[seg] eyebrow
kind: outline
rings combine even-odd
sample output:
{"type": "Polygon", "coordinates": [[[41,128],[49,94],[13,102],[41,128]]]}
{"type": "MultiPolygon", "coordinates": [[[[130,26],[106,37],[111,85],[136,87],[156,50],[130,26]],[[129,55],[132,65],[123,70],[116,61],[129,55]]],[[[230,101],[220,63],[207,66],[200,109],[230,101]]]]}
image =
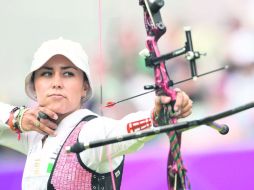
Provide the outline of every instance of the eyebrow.
{"type": "MultiPolygon", "coordinates": [[[[65,66],[60,68],[63,70],[72,69],[79,70],[75,67],[71,66],[65,66]]],[[[49,70],[53,70],[53,68],[51,67],[44,66],[40,68],[42,69],[49,70]]]]}

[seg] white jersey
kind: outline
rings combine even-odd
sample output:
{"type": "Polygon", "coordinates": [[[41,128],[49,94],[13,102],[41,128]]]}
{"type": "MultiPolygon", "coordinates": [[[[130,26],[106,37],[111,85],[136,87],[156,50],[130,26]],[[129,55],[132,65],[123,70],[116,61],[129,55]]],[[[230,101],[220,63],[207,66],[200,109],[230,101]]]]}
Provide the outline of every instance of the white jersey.
{"type": "MultiPolygon", "coordinates": [[[[35,132],[26,132],[21,134],[21,139],[17,140],[17,134],[10,130],[8,126],[5,124],[13,107],[5,104],[0,103],[0,144],[26,154],[27,158],[22,181],[22,189],[26,190],[35,189],[39,190],[46,189],[50,174],[56,158],[62,145],[72,130],[81,120],[83,118],[88,115],[96,115],[96,114],[86,109],[81,109],[76,111],[69,115],[60,122],[55,132],[58,134],[54,137],[48,136],[43,145],[42,142],[44,135],[35,132]]],[[[81,159],[85,166],[99,173],[105,173],[110,172],[110,166],[109,162],[112,162],[112,168],[114,169],[119,166],[123,159],[123,155],[137,150],[141,148],[145,142],[153,137],[147,137],[145,138],[131,140],[113,144],[109,146],[104,146],[87,150],[80,153],[81,159]]],[[[104,139],[128,133],[127,129],[130,124],[148,119],[150,119],[150,111],[144,111],[130,114],[120,120],[115,120],[105,117],[98,117],[85,124],[79,135],[79,142],[88,143],[95,140],[104,139]]],[[[149,127],[151,127],[150,122],[149,123],[149,127]]]]}

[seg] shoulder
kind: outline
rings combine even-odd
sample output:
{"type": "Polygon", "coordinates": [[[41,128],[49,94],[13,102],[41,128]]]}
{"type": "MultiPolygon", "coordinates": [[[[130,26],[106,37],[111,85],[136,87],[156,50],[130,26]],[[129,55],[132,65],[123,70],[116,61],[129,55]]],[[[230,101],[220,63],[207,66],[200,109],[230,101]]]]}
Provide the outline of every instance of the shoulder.
{"type": "Polygon", "coordinates": [[[74,112],[72,113],[78,116],[84,116],[93,115],[97,116],[99,115],[94,112],[88,109],[79,109],[74,112]]]}

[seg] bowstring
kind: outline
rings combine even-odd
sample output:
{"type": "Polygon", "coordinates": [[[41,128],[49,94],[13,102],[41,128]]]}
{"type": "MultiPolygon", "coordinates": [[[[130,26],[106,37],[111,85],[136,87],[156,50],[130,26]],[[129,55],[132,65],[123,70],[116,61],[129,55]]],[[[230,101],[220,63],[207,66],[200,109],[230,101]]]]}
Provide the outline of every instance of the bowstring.
{"type": "MultiPolygon", "coordinates": [[[[102,119],[104,115],[103,110],[103,96],[102,79],[103,69],[104,67],[103,62],[102,45],[102,0],[98,0],[98,17],[99,39],[99,65],[100,65],[99,69],[99,73],[100,91],[100,114],[102,117],[102,119]]],[[[114,176],[113,169],[112,159],[110,153],[111,153],[110,146],[111,145],[106,145],[106,148],[107,158],[109,162],[109,165],[113,190],[116,190],[116,185],[114,176]]],[[[104,122],[103,122],[104,124],[106,123],[104,122]]]]}

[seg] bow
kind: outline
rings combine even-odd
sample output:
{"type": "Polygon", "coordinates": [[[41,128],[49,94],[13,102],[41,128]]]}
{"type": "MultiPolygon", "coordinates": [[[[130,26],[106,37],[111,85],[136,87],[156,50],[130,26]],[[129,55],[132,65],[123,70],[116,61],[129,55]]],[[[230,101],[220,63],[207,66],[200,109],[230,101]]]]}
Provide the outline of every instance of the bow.
{"type": "MultiPolygon", "coordinates": [[[[195,59],[197,58],[193,50],[190,28],[186,29],[186,35],[187,41],[185,47],[180,50],[161,56],[157,43],[161,36],[166,32],[166,28],[162,21],[160,10],[164,4],[163,0],[150,1],[146,0],[139,0],[139,4],[143,7],[144,13],[144,22],[147,35],[146,43],[146,47],[148,51],[145,56],[145,62],[147,67],[152,67],[154,70],[155,85],[150,85],[143,87],[146,89],[151,89],[155,90],[157,95],[166,95],[171,97],[171,105],[164,105],[160,114],[159,113],[160,120],[162,125],[171,124],[177,124],[177,119],[174,115],[174,106],[176,99],[176,92],[171,88],[172,82],[166,68],[165,64],[165,60],[175,57],[188,52],[190,63],[191,69],[191,73],[193,78],[197,76],[197,72],[195,59]],[[168,120],[168,113],[173,116],[168,120]]],[[[186,185],[187,181],[186,170],[184,167],[183,162],[181,155],[180,149],[181,141],[181,133],[176,131],[170,131],[168,135],[170,142],[170,148],[168,158],[167,177],[168,175],[168,185],[169,189],[183,189],[190,188],[190,184],[186,185]]]]}
{"type": "MultiPolygon", "coordinates": [[[[164,5],[164,0],[139,0],[139,5],[143,7],[144,15],[144,22],[147,35],[146,44],[147,50],[141,54],[145,54],[145,62],[147,67],[151,67],[154,69],[154,73],[155,85],[148,85],[143,88],[148,89],[156,90],[155,91],[157,95],[166,95],[171,97],[171,101],[170,105],[164,105],[162,110],[159,116],[161,122],[160,125],[173,124],[177,124],[177,119],[174,115],[174,106],[176,99],[176,91],[170,87],[176,84],[170,78],[165,65],[165,61],[179,56],[185,54],[186,57],[190,64],[191,78],[180,81],[183,82],[193,79],[194,80],[201,76],[220,70],[225,68],[225,67],[199,75],[198,74],[196,64],[196,59],[200,58],[202,54],[197,51],[194,51],[192,41],[191,31],[190,27],[185,27],[186,42],[184,47],[171,52],[161,56],[157,43],[161,36],[166,32],[166,28],[163,22],[161,17],[160,10],[164,5]],[[171,114],[171,119],[168,120],[168,112],[170,116],[171,114]]],[[[190,189],[190,184],[186,174],[187,172],[182,160],[180,148],[181,144],[181,131],[172,131],[168,132],[168,136],[170,141],[170,148],[168,158],[168,165],[167,169],[168,183],[169,190],[176,189],[190,189]]],[[[216,123],[212,122],[205,124],[212,126],[218,126],[223,127],[216,123]]]]}
{"type": "MultiPolygon", "coordinates": [[[[145,62],[147,67],[153,68],[154,72],[154,77],[155,83],[151,85],[146,85],[144,90],[151,90],[151,91],[129,98],[115,102],[108,102],[106,107],[111,107],[118,103],[134,98],[147,93],[155,91],[156,95],[168,95],[171,99],[170,105],[164,105],[162,111],[159,116],[160,116],[160,121],[159,125],[173,124],[177,124],[177,119],[174,115],[174,111],[173,109],[176,99],[176,91],[170,87],[176,84],[199,77],[208,74],[207,72],[201,75],[197,73],[196,61],[202,54],[197,51],[193,50],[191,31],[190,27],[185,27],[186,42],[184,47],[176,50],[164,55],[160,55],[160,52],[157,43],[161,36],[166,32],[166,28],[163,22],[161,17],[160,10],[164,4],[164,0],[155,0],[151,1],[147,0],[139,0],[139,5],[142,6],[144,13],[144,22],[147,35],[146,44],[146,50],[140,53],[145,56],[145,62]],[[187,59],[190,62],[191,78],[175,83],[171,80],[166,68],[165,61],[173,58],[185,54],[187,59]],[[171,115],[171,117],[168,121],[168,115],[171,115]]],[[[170,148],[168,158],[168,165],[167,169],[168,183],[169,189],[185,189],[190,188],[186,174],[186,169],[184,168],[183,161],[181,157],[180,147],[181,143],[181,132],[178,132],[171,130],[168,134],[170,142],[170,148]]],[[[218,126],[218,124],[214,123],[209,124],[213,126],[218,126]]],[[[209,73],[223,69],[226,67],[223,68],[208,72],[209,73]]]]}
{"type": "Polygon", "coordinates": [[[225,134],[229,131],[227,126],[216,124],[213,121],[239,112],[253,107],[254,103],[251,103],[238,109],[230,110],[217,115],[198,120],[188,121],[190,122],[177,123],[177,119],[174,115],[174,111],[173,109],[176,98],[176,91],[170,87],[176,84],[190,80],[224,69],[225,67],[211,71],[202,74],[198,74],[196,65],[196,61],[202,54],[197,51],[194,51],[193,47],[190,27],[185,27],[186,43],[183,47],[161,56],[157,43],[161,36],[167,31],[161,17],[160,10],[164,4],[164,0],[155,0],[151,1],[147,0],[139,0],[139,5],[142,6],[144,13],[144,22],[147,34],[146,45],[147,50],[142,52],[145,57],[145,62],[147,67],[153,67],[155,83],[151,85],[146,85],[144,88],[151,91],[129,98],[115,102],[109,102],[106,107],[110,107],[116,104],[147,93],[155,91],[157,95],[166,95],[172,98],[170,105],[164,105],[162,112],[165,113],[170,113],[172,116],[170,120],[167,119],[166,114],[162,117],[163,122],[162,125],[164,125],[148,131],[131,134],[105,140],[99,140],[85,145],[81,143],[76,143],[74,146],[66,148],[68,152],[80,152],[86,149],[105,145],[132,139],[166,132],[168,134],[170,141],[170,149],[168,159],[168,165],[167,169],[168,179],[168,185],[170,190],[175,189],[191,189],[186,176],[186,169],[184,168],[180,150],[181,138],[181,132],[184,130],[201,125],[205,124],[212,127],[225,134]],[[185,55],[190,64],[191,77],[178,82],[173,82],[169,76],[166,68],[165,61],[182,55],[185,55]]]}

